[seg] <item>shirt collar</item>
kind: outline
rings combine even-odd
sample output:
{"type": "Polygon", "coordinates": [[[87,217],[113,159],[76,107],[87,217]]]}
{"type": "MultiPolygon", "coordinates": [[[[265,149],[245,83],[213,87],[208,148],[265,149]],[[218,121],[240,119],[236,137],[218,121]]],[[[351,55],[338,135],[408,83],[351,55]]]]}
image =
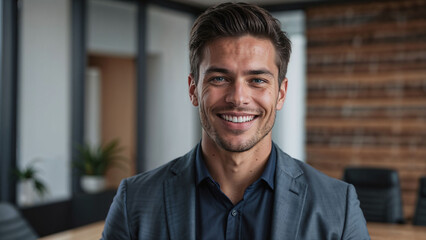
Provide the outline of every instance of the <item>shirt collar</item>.
{"type": "Polygon", "coordinates": [[[196,175],[196,184],[197,186],[204,180],[208,178],[212,179],[210,173],[209,173],[207,168],[202,157],[201,142],[197,145],[196,152],[195,167],[196,172],[195,177],[196,175]]]}
{"type": "MultiPolygon", "coordinates": [[[[276,148],[274,144],[272,144],[271,152],[267,163],[263,173],[260,179],[264,180],[269,186],[272,189],[274,189],[274,182],[275,172],[277,157],[276,152],[276,148]]],[[[197,182],[195,182],[197,186],[204,180],[209,178],[213,180],[204,162],[202,155],[201,143],[199,143],[196,149],[195,169],[196,173],[195,176],[196,176],[195,181],[197,182]]]]}

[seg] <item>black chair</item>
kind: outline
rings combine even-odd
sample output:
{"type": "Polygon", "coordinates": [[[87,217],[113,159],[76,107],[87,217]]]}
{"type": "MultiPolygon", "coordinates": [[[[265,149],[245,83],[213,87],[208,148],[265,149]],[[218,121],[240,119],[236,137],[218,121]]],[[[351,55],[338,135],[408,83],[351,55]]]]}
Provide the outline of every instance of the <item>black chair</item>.
{"type": "Polygon", "coordinates": [[[426,177],[421,177],[420,182],[418,193],[418,197],[416,209],[414,216],[413,223],[415,225],[421,225],[426,226],[426,177]]]}
{"type": "Polygon", "coordinates": [[[30,240],[37,239],[37,235],[26,221],[20,214],[14,206],[9,203],[1,202],[0,205],[0,239],[5,240],[30,240]]]}
{"type": "Polygon", "coordinates": [[[377,222],[398,223],[403,223],[404,221],[402,207],[401,193],[398,174],[395,170],[378,168],[370,168],[355,167],[351,168],[346,168],[344,174],[343,180],[354,185],[359,199],[361,208],[367,221],[377,222]]]}

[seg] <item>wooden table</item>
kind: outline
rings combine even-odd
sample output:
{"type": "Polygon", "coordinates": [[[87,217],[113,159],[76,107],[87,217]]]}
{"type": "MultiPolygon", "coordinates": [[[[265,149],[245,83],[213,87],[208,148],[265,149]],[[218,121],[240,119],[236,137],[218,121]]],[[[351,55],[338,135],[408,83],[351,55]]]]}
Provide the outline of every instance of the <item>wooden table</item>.
{"type": "Polygon", "coordinates": [[[39,239],[40,240],[99,240],[101,236],[104,226],[104,221],[100,221],[100,222],[93,223],[88,225],[69,230],[62,232],[50,235],[39,239]]]}
{"type": "MultiPolygon", "coordinates": [[[[372,240],[426,240],[426,226],[414,226],[410,224],[395,224],[377,223],[369,222],[367,226],[372,240]]],[[[84,226],[59,233],[53,234],[40,239],[41,240],[99,240],[101,236],[103,229],[104,225],[104,221],[100,221],[95,223],[84,226]]]]}
{"type": "Polygon", "coordinates": [[[367,225],[370,236],[372,240],[426,240],[426,226],[416,226],[409,224],[396,224],[378,223],[368,222],[367,225]]]}

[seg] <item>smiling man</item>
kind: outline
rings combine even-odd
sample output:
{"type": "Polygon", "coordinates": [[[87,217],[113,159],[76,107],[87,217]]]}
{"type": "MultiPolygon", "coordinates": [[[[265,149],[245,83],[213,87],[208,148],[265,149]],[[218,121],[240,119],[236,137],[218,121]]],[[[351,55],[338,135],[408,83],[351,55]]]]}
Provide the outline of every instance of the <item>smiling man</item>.
{"type": "Polygon", "coordinates": [[[278,21],[262,8],[244,3],[225,3],[211,8],[197,18],[191,31],[190,50],[191,72],[188,79],[190,101],[198,109],[203,130],[201,142],[190,152],[157,169],[123,180],[112,205],[105,224],[103,239],[307,239],[369,239],[365,221],[353,186],[326,176],[302,162],[294,159],[283,152],[272,142],[271,133],[277,111],[283,107],[287,90],[288,81],[285,77],[291,50],[290,41],[281,30],[278,21]]]}

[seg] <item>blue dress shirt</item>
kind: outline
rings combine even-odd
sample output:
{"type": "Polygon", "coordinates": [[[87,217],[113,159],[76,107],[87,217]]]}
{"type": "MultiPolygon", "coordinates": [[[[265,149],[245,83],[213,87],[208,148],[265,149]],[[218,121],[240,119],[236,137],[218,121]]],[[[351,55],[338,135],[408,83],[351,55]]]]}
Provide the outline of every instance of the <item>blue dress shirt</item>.
{"type": "Polygon", "coordinates": [[[276,163],[276,148],[272,145],[270,156],[264,171],[261,177],[246,189],[242,200],[235,205],[231,202],[227,196],[221,191],[220,186],[211,176],[206,167],[202,157],[201,144],[197,148],[195,165],[197,193],[197,224],[196,228],[197,239],[212,239],[216,240],[223,239],[230,239],[234,240],[243,239],[270,239],[270,231],[273,201],[275,169],[276,163]]]}

